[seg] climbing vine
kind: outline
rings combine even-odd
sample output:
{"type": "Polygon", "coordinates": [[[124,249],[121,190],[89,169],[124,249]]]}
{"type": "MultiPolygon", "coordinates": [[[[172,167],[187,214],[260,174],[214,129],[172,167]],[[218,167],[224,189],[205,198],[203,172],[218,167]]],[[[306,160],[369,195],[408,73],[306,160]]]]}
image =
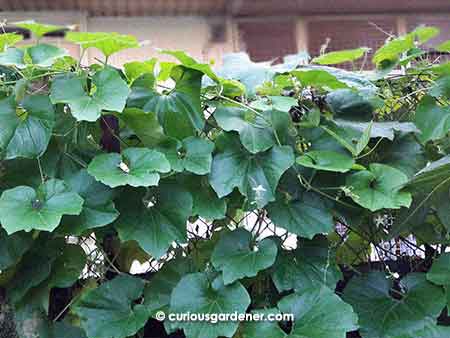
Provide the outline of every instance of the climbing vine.
{"type": "Polygon", "coordinates": [[[113,53],[140,46],[135,37],[111,33],[66,32],[66,40],[80,46],[81,60],[72,58],[64,49],[45,42],[45,34],[65,27],[23,21],[14,25],[32,32],[37,44],[23,46],[20,34],[0,33],[0,285],[13,312],[13,327],[19,337],[98,338],[155,337],[154,319],[163,314],[191,312],[210,316],[222,313],[292,313],[295,319],[287,322],[205,321],[164,321],[164,331],[189,338],[280,338],[285,337],[334,338],[356,337],[371,338],[450,337],[447,318],[450,278],[450,172],[450,64],[443,59],[450,50],[449,41],[434,47],[442,60],[431,60],[425,44],[440,32],[434,27],[420,27],[405,36],[390,38],[377,52],[365,48],[327,53],[311,60],[304,55],[289,56],[281,63],[253,63],[245,53],[227,55],[221,68],[198,62],[182,51],[161,51],[162,58],[131,62],[118,69],[108,62],[113,53]],[[98,49],[105,57],[85,66],[81,58],[88,48],[98,49]],[[146,270],[135,273],[134,265],[149,264],[146,270]],[[358,70],[373,60],[374,71],[358,70]]]}

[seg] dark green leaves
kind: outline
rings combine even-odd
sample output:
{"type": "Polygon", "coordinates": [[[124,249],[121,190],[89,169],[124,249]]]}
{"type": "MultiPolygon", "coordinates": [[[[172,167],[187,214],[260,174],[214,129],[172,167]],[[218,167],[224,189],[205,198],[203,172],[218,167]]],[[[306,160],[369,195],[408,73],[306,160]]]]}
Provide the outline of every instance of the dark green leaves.
{"type": "Polygon", "coordinates": [[[7,159],[13,159],[19,157],[33,158],[38,157],[43,154],[47,147],[50,139],[55,119],[53,106],[47,96],[41,95],[34,95],[32,96],[26,96],[22,102],[16,103],[13,95],[0,101],[0,118],[2,121],[2,127],[0,131],[0,152],[7,159]]]}
{"type": "Polygon", "coordinates": [[[88,291],[81,296],[72,309],[81,319],[81,324],[89,337],[104,338],[125,338],[134,335],[141,328],[145,325],[149,315],[146,309],[143,305],[135,305],[134,302],[141,297],[144,287],[144,280],[126,275],[121,275],[95,289],[88,291]]]}
{"type": "Polygon", "coordinates": [[[321,286],[325,286],[331,289],[335,288],[338,281],[343,278],[338,266],[335,261],[335,253],[324,236],[316,236],[313,240],[301,239],[298,244],[298,248],[292,251],[280,250],[278,257],[273,269],[272,278],[276,287],[279,292],[294,290],[301,294],[307,290],[321,286]]]}
{"type": "Polygon", "coordinates": [[[185,170],[200,175],[208,174],[211,170],[212,156],[212,152],[214,148],[214,145],[211,141],[196,137],[189,137],[181,141],[174,139],[168,139],[160,144],[158,148],[162,153],[164,153],[171,166],[172,170],[179,172],[185,170]]]}
{"type": "Polygon", "coordinates": [[[289,197],[285,198],[281,195],[276,202],[270,203],[267,207],[269,217],[274,224],[285,229],[290,232],[306,238],[312,238],[317,234],[326,234],[332,231],[334,224],[332,214],[321,198],[317,195],[311,192],[304,192],[297,198],[293,199],[289,197]]]}
{"type": "Polygon", "coordinates": [[[52,231],[58,226],[63,215],[79,215],[82,209],[83,200],[79,195],[72,191],[67,186],[63,181],[53,179],[44,183],[36,190],[27,186],[19,186],[3,192],[0,198],[0,221],[5,230],[10,234],[23,230],[28,231],[35,229],[37,230],[52,231]]]}
{"type": "Polygon", "coordinates": [[[288,146],[275,146],[264,153],[254,154],[249,153],[233,140],[229,138],[234,143],[230,143],[228,149],[214,156],[210,177],[210,181],[211,185],[220,198],[230,194],[234,188],[238,188],[241,193],[248,198],[250,205],[258,207],[262,207],[271,201],[275,200],[275,190],[281,176],[294,162],[293,150],[288,146]]]}
{"type": "Polygon", "coordinates": [[[252,237],[251,233],[244,229],[240,228],[232,232],[224,234],[217,244],[214,250],[211,258],[211,262],[216,269],[223,272],[223,282],[227,285],[245,277],[254,277],[260,271],[269,268],[275,261],[277,253],[277,247],[274,241],[270,239],[266,239],[257,244],[252,244],[252,237]]]}
{"type": "Polygon", "coordinates": [[[346,172],[350,170],[354,164],[354,161],[352,157],[340,153],[329,151],[313,151],[305,154],[297,158],[297,163],[303,166],[320,170],[340,172],[346,172]]]}
{"type": "Polygon", "coordinates": [[[192,196],[186,191],[174,183],[160,185],[158,190],[144,196],[138,193],[125,197],[120,209],[121,215],[117,221],[115,226],[118,231],[120,238],[124,241],[134,240],[138,242],[142,249],[154,257],[159,258],[165,254],[172,242],[184,243],[187,239],[186,230],[187,219],[192,213],[192,196]]]}
{"type": "Polygon", "coordinates": [[[420,140],[424,143],[430,140],[435,140],[444,137],[450,129],[450,108],[438,105],[435,99],[431,97],[424,97],[417,108],[414,122],[421,132],[418,136],[420,140]]]}
{"type": "Polygon", "coordinates": [[[393,298],[390,293],[392,285],[384,273],[374,271],[367,275],[353,278],[347,286],[344,292],[344,300],[352,305],[358,315],[361,334],[365,338],[394,338],[408,336],[419,330],[437,330],[436,319],[446,304],[442,289],[426,281],[424,274],[410,274],[401,281],[402,291],[392,291],[403,298],[393,298]]]}
{"type": "Polygon", "coordinates": [[[275,132],[272,128],[270,120],[271,116],[270,112],[259,113],[258,111],[253,110],[231,105],[219,105],[214,113],[214,117],[221,128],[226,131],[238,131],[242,143],[247,150],[252,153],[257,153],[268,149],[276,144],[275,132]]]}
{"type": "Polygon", "coordinates": [[[69,106],[72,114],[78,121],[95,121],[100,117],[102,110],[121,112],[124,108],[129,93],[129,89],[126,83],[120,76],[118,72],[112,68],[107,67],[94,74],[92,80],[92,84],[88,90],[86,80],[73,74],[69,74],[55,78],[52,84],[52,88],[50,97],[53,103],[64,103],[69,106]]]}
{"type": "Polygon", "coordinates": [[[325,287],[319,288],[315,287],[302,293],[295,293],[285,297],[278,303],[278,308],[285,313],[293,313],[295,320],[291,333],[289,337],[298,338],[306,337],[311,338],[345,338],[347,332],[352,331],[357,329],[358,318],[351,306],[343,301],[331,290],[325,287]]]}
{"type": "Polygon", "coordinates": [[[159,93],[154,87],[153,80],[149,81],[135,81],[128,105],[135,108],[140,108],[146,112],[152,112],[156,113],[166,135],[174,138],[181,139],[195,135],[197,131],[202,130],[205,122],[201,108],[200,99],[201,79],[204,73],[181,66],[177,66],[171,69],[171,77],[176,83],[174,90],[159,93]]]}
{"type": "Polygon", "coordinates": [[[385,165],[373,163],[369,165],[369,170],[364,170],[353,174],[347,177],[346,185],[351,189],[350,197],[358,204],[372,211],[374,211],[385,208],[396,209],[403,207],[409,207],[412,201],[410,193],[401,190],[403,185],[408,181],[408,177],[402,172],[394,168],[385,165]]]}
{"type": "Polygon", "coordinates": [[[129,185],[136,187],[144,186],[144,187],[157,185],[160,177],[158,173],[166,173],[170,171],[170,165],[164,155],[156,151],[143,148],[128,148],[120,154],[102,154],[95,157],[90,164],[88,168],[89,174],[93,176],[99,181],[113,188],[118,186],[129,185]]]}
{"type": "MultiPolygon", "coordinates": [[[[210,281],[205,273],[195,273],[184,276],[173,291],[171,300],[170,309],[172,313],[191,313],[216,315],[221,314],[244,313],[250,304],[250,298],[245,288],[238,282],[225,286],[219,276],[214,280],[210,281]]],[[[236,331],[239,323],[231,321],[221,321],[215,324],[205,321],[193,322],[188,321],[177,323],[179,327],[183,328],[185,335],[189,338],[216,338],[220,336],[228,337],[232,337],[236,331]]]]}

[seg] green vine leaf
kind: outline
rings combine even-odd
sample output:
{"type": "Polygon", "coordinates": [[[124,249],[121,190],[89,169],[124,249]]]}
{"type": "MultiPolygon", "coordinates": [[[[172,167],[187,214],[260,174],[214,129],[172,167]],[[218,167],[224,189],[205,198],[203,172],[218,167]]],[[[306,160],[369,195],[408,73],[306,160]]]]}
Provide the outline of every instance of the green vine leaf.
{"type": "Polygon", "coordinates": [[[9,235],[10,234],[23,230],[27,231],[36,230],[53,231],[59,225],[63,215],[78,215],[82,211],[83,199],[69,188],[62,180],[52,179],[39,186],[37,190],[27,186],[20,186],[4,191],[0,198],[0,222],[9,235]]]}
{"type": "Polygon", "coordinates": [[[220,198],[229,195],[236,187],[246,197],[252,206],[261,207],[265,206],[269,202],[275,200],[275,191],[281,176],[286,170],[294,164],[294,155],[291,147],[287,146],[275,146],[263,153],[256,154],[252,154],[243,149],[237,141],[230,136],[226,136],[229,142],[229,146],[222,152],[215,155],[213,159],[212,168],[209,177],[211,185],[220,198]]]}
{"type": "Polygon", "coordinates": [[[48,146],[55,121],[55,115],[53,107],[48,97],[41,95],[33,95],[31,96],[26,96],[23,101],[16,103],[13,95],[0,101],[0,118],[2,121],[2,127],[0,133],[0,150],[5,159],[13,159],[18,157],[33,158],[39,157],[44,153],[48,146]]]}
{"type": "Polygon", "coordinates": [[[125,74],[129,82],[129,83],[133,83],[134,81],[140,77],[145,74],[147,74],[151,77],[154,77],[154,71],[157,60],[156,58],[153,58],[146,61],[141,62],[137,61],[129,62],[131,63],[126,63],[124,66],[125,74]]]}
{"type": "Polygon", "coordinates": [[[26,21],[22,21],[13,23],[14,26],[22,28],[31,31],[38,38],[42,38],[45,34],[56,31],[66,29],[66,27],[54,25],[46,24],[39,23],[33,20],[28,20],[26,21]]]}
{"type": "MultiPolygon", "coordinates": [[[[281,329],[277,322],[262,321],[260,322],[247,322],[243,323],[241,333],[242,331],[242,338],[259,338],[263,337],[278,338],[286,338],[287,334],[281,329]]],[[[280,311],[276,308],[270,308],[272,309],[255,310],[250,313],[262,315],[265,319],[269,314],[280,314],[280,311]]]]}
{"type": "Polygon", "coordinates": [[[324,236],[316,236],[313,240],[301,239],[298,244],[298,248],[292,251],[280,250],[272,273],[272,279],[276,287],[279,292],[295,290],[297,293],[302,294],[307,290],[320,286],[325,286],[331,289],[335,288],[338,281],[343,278],[341,271],[335,260],[335,253],[324,236]]]}
{"type": "Polygon", "coordinates": [[[155,258],[159,258],[163,256],[174,241],[184,244],[187,240],[186,228],[188,217],[192,215],[192,208],[193,202],[191,194],[174,183],[162,183],[154,194],[145,196],[138,194],[127,196],[120,209],[121,214],[115,225],[116,228],[122,241],[128,241],[133,240],[139,243],[142,249],[155,258]]]}
{"type": "Polygon", "coordinates": [[[265,239],[257,244],[252,244],[252,234],[243,228],[224,234],[216,245],[211,257],[211,262],[216,269],[223,272],[223,281],[226,286],[236,281],[245,277],[255,277],[259,271],[264,270],[272,266],[275,261],[277,254],[277,245],[270,239],[265,239]]]}
{"type": "Polygon", "coordinates": [[[205,122],[201,107],[200,99],[201,81],[203,73],[183,66],[176,66],[171,69],[171,77],[176,83],[175,88],[167,92],[159,93],[154,87],[154,80],[139,81],[139,79],[133,84],[131,94],[128,103],[128,107],[141,109],[145,112],[152,112],[156,113],[160,122],[164,129],[166,135],[181,140],[190,136],[195,136],[197,132],[203,129],[205,122]]]}
{"type": "Polygon", "coordinates": [[[189,137],[181,141],[174,139],[169,139],[161,143],[157,149],[165,155],[171,166],[172,170],[177,172],[181,172],[185,170],[200,175],[204,175],[209,173],[211,169],[212,159],[212,153],[214,149],[214,145],[211,141],[196,137],[189,137]]]}
{"type": "Polygon", "coordinates": [[[345,338],[347,332],[353,331],[357,329],[358,318],[351,306],[343,301],[331,290],[325,287],[319,288],[315,287],[300,294],[295,293],[285,297],[278,303],[278,308],[284,313],[290,313],[294,315],[295,321],[289,337],[296,338],[308,337],[313,338],[345,338]]]}
{"type": "Polygon", "coordinates": [[[105,338],[125,338],[134,335],[144,326],[148,319],[149,314],[145,306],[140,304],[134,305],[136,300],[140,298],[143,292],[145,282],[141,279],[127,275],[120,275],[96,288],[88,291],[82,294],[80,299],[75,302],[71,310],[80,317],[82,327],[86,332],[88,337],[105,338]]]}
{"type": "Polygon", "coordinates": [[[218,106],[214,112],[214,117],[221,128],[226,131],[236,131],[239,133],[242,144],[250,153],[257,153],[267,150],[276,144],[275,132],[272,127],[271,123],[271,111],[266,111],[261,113],[234,105],[228,104],[223,104],[218,106]]]}
{"type": "Polygon", "coordinates": [[[9,236],[7,234],[5,230],[0,227],[0,270],[3,271],[19,262],[23,254],[32,246],[33,240],[30,233],[22,232],[17,232],[9,236]]]}
{"type": "Polygon", "coordinates": [[[330,52],[322,55],[313,59],[311,62],[323,65],[331,65],[354,61],[364,56],[370,49],[370,48],[365,47],[355,49],[338,51],[334,52],[330,52]]]}
{"type": "Polygon", "coordinates": [[[330,90],[348,88],[347,84],[341,81],[333,74],[324,69],[305,69],[303,70],[293,71],[292,73],[300,82],[304,86],[310,86],[324,88],[330,90]]]}
{"type": "Polygon", "coordinates": [[[317,234],[327,234],[333,231],[334,225],[332,213],[321,198],[316,194],[309,192],[303,192],[298,199],[287,201],[281,195],[276,201],[269,204],[267,208],[269,218],[277,225],[291,232],[300,236],[312,239],[317,234]]]}
{"type": "Polygon", "coordinates": [[[306,153],[298,158],[297,159],[297,163],[305,167],[313,168],[319,170],[331,171],[344,173],[348,171],[352,168],[355,163],[353,158],[344,154],[330,151],[323,150],[325,151],[313,151],[306,153]]]}
{"type": "Polygon", "coordinates": [[[107,58],[112,55],[120,51],[127,49],[134,48],[138,48],[139,44],[137,40],[134,36],[128,35],[124,35],[112,32],[111,33],[95,32],[97,33],[83,32],[68,32],[65,37],[68,41],[75,43],[79,45],[84,49],[95,48],[101,51],[107,58]]]}
{"type": "Polygon", "coordinates": [[[145,112],[140,109],[136,108],[126,108],[122,113],[117,115],[136,135],[142,142],[146,146],[151,148],[156,146],[166,140],[167,140],[167,137],[164,133],[163,129],[158,120],[157,114],[153,112],[145,112]]]}
{"type": "Polygon", "coordinates": [[[427,279],[434,284],[444,286],[446,294],[447,306],[450,306],[450,293],[449,295],[450,289],[450,254],[445,253],[435,260],[431,268],[427,274],[427,279]]]}
{"type": "Polygon", "coordinates": [[[108,154],[102,154],[95,157],[88,166],[88,173],[93,176],[99,181],[113,188],[120,186],[129,185],[135,187],[145,187],[158,185],[160,177],[159,173],[166,173],[170,171],[170,165],[165,156],[161,153],[157,151],[144,148],[129,148],[124,150],[121,154],[112,153],[108,154]]]}
{"type": "Polygon", "coordinates": [[[81,235],[85,232],[90,229],[101,227],[112,223],[120,215],[115,207],[113,200],[114,194],[113,190],[101,183],[96,181],[93,177],[88,174],[87,170],[83,169],[67,178],[66,182],[70,189],[80,195],[84,200],[83,208],[81,212],[78,216],[66,216],[63,218],[62,225],[57,232],[76,235],[81,235]]]}
{"type": "MultiPolygon", "coordinates": [[[[250,298],[245,288],[238,281],[230,285],[225,285],[219,276],[213,281],[208,280],[207,274],[201,273],[194,273],[186,275],[182,278],[173,291],[171,298],[170,309],[171,313],[187,313],[210,314],[244,313],[250,304],[250,298]]],[[[213,324],[205,321],[195,322],[186,321],[177,323],[179,327],[183,329],[187,338],[216,338],[220,336],[227,337],[232,337],[239,325],[237,322],[229,321],[223,321],[213,324]]]]}
{"type": "Polygon", "coordinates": [[[38,45],[31,47],[27,49],[27,53],[31,59],[32,64],[43,68],[52,66],[57,60],[68,55],[67,51],[61,48],[52,45],[46,44],[38,44],[38,45]]]}
{"type": "Polygon", "coordinates": [[[386,338],[408,336],[419,330],[432,330],[437,328],[436,320],[445,305],[442,289],[426,281],[425,274],[414,273],[407,276],[401,281],[402,291],[392,291],[402,298],[397,300],[391,296],[392,283],[386,277],[384,273],[374,271],[367,275],[353,278],[344,290],[344,300],[352,305],[359,317],[360,330],[363,338],[386,338]]]}
{"type": "Polygon", "coordinates": [[[95,73],[92,79],[92,88],[96,90],[91,94],[86,92],[86,81],[84,78],[71,74],[60,76],[55,78],[52,84],[50,98],[53,103],[65,103],[70,107],[71,113],[78,121],[95,121],[100,117],[103,110],[122,112],[125,106],[128,95],[130,91],[126,83],[121,77],[117,71],[109,67],[107,67],[95,73]]]}
{"type": "Polygon", "coordinates": [[[388,209],[398,209],[401,207],[409,207],[412,201],[411,193],[400,191],[408,181],[408,177],[404,173],[397,169],[381,164],[373,163],[369,165],[369,170],[360,171],[347,177],[346,184],[351,190],[350,197],[358,204],[372,211],[374,211],[385,208],[388,209]]]}
{"type": "Polygon", "coordinates": [[[435,99],[427,96],[428,97],[423,98],[416,110],[415,118],[414,122],[421,132],[417,137],[424,143],[431,140],[436,140],[444,137],[450,129],[450,108],[448,107],[438,105],[435,99]]]}
{"type": "Polygon", "coordinates": [[[4,33],[0,35],[0,52],[3,53],[7,48],[12,47],[16,44],[23,40],[23,36],[15,33],[4,33]]]}

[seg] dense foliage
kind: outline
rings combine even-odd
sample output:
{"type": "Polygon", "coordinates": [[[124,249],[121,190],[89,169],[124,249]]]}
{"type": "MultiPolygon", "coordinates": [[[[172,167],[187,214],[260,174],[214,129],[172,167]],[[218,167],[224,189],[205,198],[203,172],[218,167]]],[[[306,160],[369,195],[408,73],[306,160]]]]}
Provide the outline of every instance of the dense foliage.
{"type": "MultiPolygon", "coordinates": [[[[310,61],[303,55],[287,57],[282,64],[254,63],[244,54],[230,54],[217,71],[179,51],[161,51],[166,61],[129,62],[121,70],[108,64],[111,54],[140,45],[133,37],[110,33],[67,33],[65,38],[82,48],[98,48],[106,58],[88,66],[69,56],[64,49],[45,43],[44,35],[61,27],[28,22],[15,24],[31,31],[38,43],[17,47],[22,37],[12,33],[0,34],[0,284],[14,309],[14,321],[19,337],[88,338],[148,337],[143,329],[160,309],[168,313],[224,313],[257,311],[294,313],[294,323],[164,322],[167,332],[182,330],[187,338],[233,337],[238,338],[345,338],[347,333],[365,338],[449,338],[450,328],[445,326],[450,282],[450,255],[445,250],[450,243],[450,63],[430,63],[424,44],[439,33],[434,27],[421,27],[406,36],[389,38],[385,45],[373,53],[374,72],[349,71],[329,65],[362,66],[370,62],[367,48],[324,54],[310,61]],[[416,249],[426,254],[410,258],[406,267],[379,257],[377,265],[371,256],[384,250],[383,243],[414,238],[416,249]],[[159,262],[157,272],[132,276],[129,272],[133,260],[159,262]],[[96,245],[102,256],[93,259],[88,249],[96,245]]],[[[450,51],[448,41],[434,48],[444,54],[450,51]]]]}

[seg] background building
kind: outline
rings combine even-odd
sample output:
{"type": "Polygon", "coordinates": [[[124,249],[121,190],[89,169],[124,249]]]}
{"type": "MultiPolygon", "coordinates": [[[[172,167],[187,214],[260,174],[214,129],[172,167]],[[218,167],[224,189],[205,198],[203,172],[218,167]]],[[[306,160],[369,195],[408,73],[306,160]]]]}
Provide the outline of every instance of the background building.
{"type": "MultiPolygon", "coordinates": [[[[181,49],[204,61],[212,59],[220,61],[222,55],[228,52],[247,51],[254,61],[264,61],[307,50],[313,56],[319,54],[321,47],[328,42],[327,51],[366,46],[375,49],[385,41],[389,34],[402,34],[422,24],[437,26],[441,29],[441,36],[430,45],[450,38],[450,0],[444,0],[255,0],[57,0],[0,0],[0,18],[11,22],[29,19],[56,24],[75,24],[80,31],[111,31],[135,35],[138,39],[151,41],[148,45],[138,49],[117,54],[110,60],[118,66],[132,59],[145,60],[157,53],[155,48],[181,49]]],[[[70,50],[76,56],[79,52],[78,47],[63,42],[61,33],[46,37],[70,50]]],[[[91,61],[98,55],[95,50],[90,50],[87,56],[91,61]]]]}

